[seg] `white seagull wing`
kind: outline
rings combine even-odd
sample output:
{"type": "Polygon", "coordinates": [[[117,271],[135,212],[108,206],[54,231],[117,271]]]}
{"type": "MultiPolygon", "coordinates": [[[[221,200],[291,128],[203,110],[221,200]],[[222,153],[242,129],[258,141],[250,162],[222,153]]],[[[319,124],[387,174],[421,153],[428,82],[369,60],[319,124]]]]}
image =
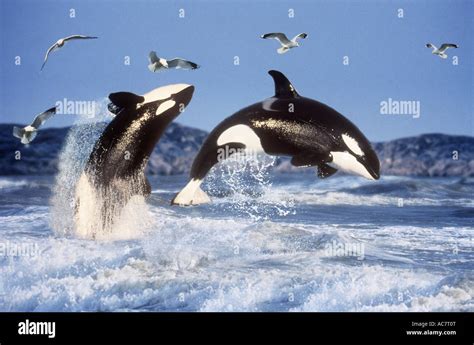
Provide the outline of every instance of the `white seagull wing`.
{"type": "Polygon", "coordinates": [[[44,61],[42,65],[41,69],[42,71],[49,57],[49,55],[54,49],[58,47],[57,43],[54,43],[47,51],[45,56],[44,61]]]}
{"type": "Polygon", "coordinates": [[[455,44],[448,43],[444,43],[440,46],[439,51],[441,53],[442,53],[446,51],[447,49],[452,48],[457,48],[459,47],[455,44]]]}
{"type": "Polygon", "coordinates": [[[24,132],[25,132],[24,129],[16,126],[14,126],[13,129],[13,136],[17,138],[22,139],[24,132]]]}
{"type": "Polygon", "coordinates": [[[53,116],[56,112],[56,107],[53,107],[38,115],[36,117],[31,125],[33,127],[37,129],[48,119],[53,116]]]}
{"type": "Polygon", "coordinates": [[[275,39],[279,41],[282,45],[286,45],[291,44],[291,42],[284,33],[268,33],[263,35],[262,34],[261,38],[266,39],[275,39]]]}
{"type": "Polygon", "coordinates": [[[292,41],[296,42],[297,39],[304,39],[308,36],[307,34],[303,32],[304,33],[301,33],[295,36],[292,40],[292,41]]]}
{"type": "Polygon", "coordinates": [[[168,60],[168,67],[171,68],[193,69],[196,69],[200,67],[195,63],[187,60],[186,60],[179,58],[173,58],[175,59],[168,60]]]}

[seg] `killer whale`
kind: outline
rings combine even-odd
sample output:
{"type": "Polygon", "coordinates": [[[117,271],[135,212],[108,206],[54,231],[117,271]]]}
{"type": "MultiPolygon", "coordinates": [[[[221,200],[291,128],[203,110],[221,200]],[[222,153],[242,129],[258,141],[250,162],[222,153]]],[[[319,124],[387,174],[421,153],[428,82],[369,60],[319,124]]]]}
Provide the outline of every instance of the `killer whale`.
{"type": "Polygon", "coordinates": [[[211,198],[199,187],[211,168],[221,160],[221,151],[234,152],[241,150],[250,150],[267,154],[292,157],[291,164],[295,166],[317,166],[319,178],[329,177],[339,170],[358,175],[371,179],[378,179],[380,175],[380,164],[377,156],[370,143],[361,131],[350,121],[331,107],[312,99],[300,96],[288,79],[279,71],[272,70],[268,72],[272,77],[275,85],[275,95],[269,98],[242,109],[224,120],[213,129],[204,142],[192,165],[189,182],[174,198],[171,203],[177,205],[193,205],[209,202],[211,198]]]}
{"type": "Polygon", "coordinates": [[[97,214],[101,220],[103,228],[109,226],[125,204],[135,195],[147,196],[151,191],[150,185],[145,176],[144,171],[150,156],[156,144],[169,124],[181,113],[191,100],[194,90],[194,86],[186,84],[175,84],[157,88],[143,95],[138,95],[128,92],[117,92],[109,95],[110,102],[108,109],[116,115],[106,127],[95,144],[89,157],[76,187],[75,218],[76,228],[82,233],[90,233],[96,230],[90,228],[98,225],[90,223],[91,213],[97,214]]]}

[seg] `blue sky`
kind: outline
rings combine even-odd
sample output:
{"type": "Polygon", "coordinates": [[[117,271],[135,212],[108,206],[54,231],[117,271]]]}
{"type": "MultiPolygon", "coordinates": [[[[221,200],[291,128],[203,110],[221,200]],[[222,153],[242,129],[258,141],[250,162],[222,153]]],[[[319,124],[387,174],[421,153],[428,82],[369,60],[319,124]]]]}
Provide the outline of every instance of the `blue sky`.
{"type": "MultiPolygon", "coordinates": [[[[372,140],[384,140],[432,132],[473,135],[474,94],[473,87],[474,40],[473,1],[177,1],[67,1],[1,0],[1,95],[0,122],[28,123],[37,114],[65,98],[72,100],[98,100],[115,91],[129,91],[140,94],[162,85],[185,82],[195,85],[196,89],[192,102],[177,121],[183,124],[208,130],[239,109],[273,95],[273,83],[267,71],[275,68],[285,73],[301,94],[328,104],[349,118],[372,140]],[[159,56],[168,58],[179,56],[196,62],[203,67],[195,71],[172,70],[161,73],[151,73],[147,68],[149,50],[156,50],[159,56]],[[417,120],[409,115],[380,115],[380,102],[388,99],[420,101],[422,115],[417,120]],[[277,41],[259,39],[260,34],[281,31],[291,36],[306,31],[309,37],[299,47],[282,56],[276,53],[277,41]],[[100,36],[98,40],[71,42],[51,56],[43,72],[39,72],[46,49],[59,38],[75,33],[100,36]],[[448,42],[460,44],[460,49],[448,50],[449,59],[443,60],[431,54],[425,45],[428,41],[437,44],[448,42]],[[124,65],[124,56],[131,56],[131,66],[124,65]],[[458,55],[459,65],[453,66],[451,58],[458,55]],[[21,66],[15,66],[15,56],[21,56],[21,66]],[[179,18],[179,9],[185,9],[185,18],[179,18]],[[405,18],[398,18],[398,9],[403,9],[405,18]],[[70,8],[75,9],[76,17],[70,19],[70,8]],[[349,65],[342,64],[344,55],[349,57],[349,65]],[[234,55],[239,57],[240,65],[234,66],[234,55]],[[288,16],[289,8],[294,10],[294,19],[288,16]]],[[[48,122],[48,126],[63,126],[72,124],[76,118],[70,115],[58,115],[48,122]]]]}

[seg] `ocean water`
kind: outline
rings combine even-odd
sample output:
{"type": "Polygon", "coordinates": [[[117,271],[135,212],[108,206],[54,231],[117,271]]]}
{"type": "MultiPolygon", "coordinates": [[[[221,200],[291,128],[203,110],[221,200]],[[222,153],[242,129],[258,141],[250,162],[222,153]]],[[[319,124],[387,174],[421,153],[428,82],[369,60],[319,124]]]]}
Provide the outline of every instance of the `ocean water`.
{"type": "Polygon", "coordinates": [[[213,204],[184,208],[169,206],[169,200],[186,182],[186,176],[151,177],[152,195],[147,199],[132,200],[112,232],[95,239],[83,238],[74,232],[61,173],[56,177],[0,177],[0,311],[474,311],[473,195],[474,180],[458,178],[417,178],[384,176],[378,181],[369,181],[353,176],[335,176],[321,181],[313,174],[275,174],[264,165],[254,170],[246,168],[236,173],[231,169],[219,169],[213,172],[204,188],[212,195],[213,204]]]}

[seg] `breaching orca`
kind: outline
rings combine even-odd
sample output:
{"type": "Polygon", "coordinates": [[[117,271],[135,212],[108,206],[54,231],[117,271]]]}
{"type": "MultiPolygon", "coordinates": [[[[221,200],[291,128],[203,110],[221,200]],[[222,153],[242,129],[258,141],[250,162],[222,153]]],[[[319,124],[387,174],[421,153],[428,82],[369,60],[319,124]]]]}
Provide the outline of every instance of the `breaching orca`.
{"type": "Polygon", "coordinates": [[[183,205],[192,205],[210,202],[209,196],[201,190],[200,185],[210,169],[222,159],[222,152],[234,152],[245,149],[272,155],[290,156],[292,165],[297,166],[317,166],[319,178],[329,177],[339,170],[358,175],[371,179],[378,179],[380,165],[377,156],[368,140],[356,126],[337,111],[322,103],[299,95],[291,83],[281,72],[272,70],[268,73],[273,77],[275,85],[275,95],[272,97],[243,109],[221,122],[209,135],[202,146],[193,163],[190,174],[191,180],[182,191],[178,193],[172,201],[172,204],[183,205]]]}
{"type": "Polygon", "coordinates": [[[147,195],[152,191],[144,173],[144,169],[155,146],[169,124],[181,113],[191,100],[194,90],[193,85],[177,84],[157,88],[142,96],[127,92],[112,93],[108,96],[112,103],[107,108],[116,115],[107,126],[94,146],[76,188],[76,226],[83,233],[93,231],[87,228],[92,226],[90,220],[92,212],[101,219],[103,226],[111,225],[114,218],[133,195],[147,195]]]}

